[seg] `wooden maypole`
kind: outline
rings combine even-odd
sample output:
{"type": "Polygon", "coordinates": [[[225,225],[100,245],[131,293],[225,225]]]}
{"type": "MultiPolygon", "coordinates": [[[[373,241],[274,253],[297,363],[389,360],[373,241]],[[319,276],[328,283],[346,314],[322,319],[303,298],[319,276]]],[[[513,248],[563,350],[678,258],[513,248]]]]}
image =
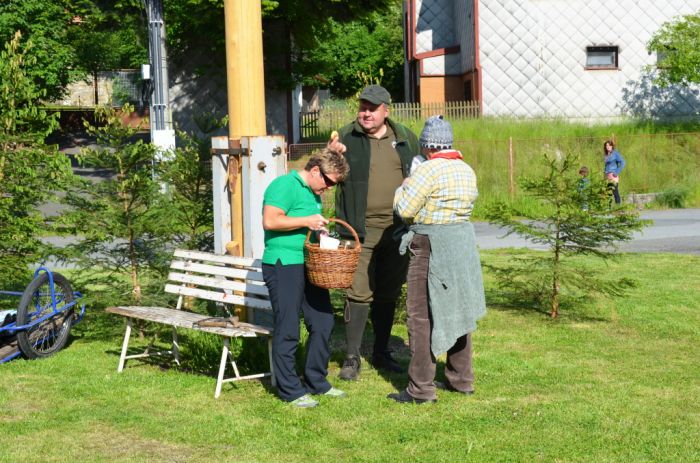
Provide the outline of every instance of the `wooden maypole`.
{"type": "Polygon", "coordinates": [[[229,121],[229,148],[233,151],[228,160],[229,187],[231,198],[231,240],[226,246],[227,252],[234,255],[243,255],[245,237],[243,230],[243,194],[241,141],[242,137],[266,136],[263,52],[262,39],[262,21],[261,4],[259,0],[224,0],[227,83],[227,97],[229,121]]]}

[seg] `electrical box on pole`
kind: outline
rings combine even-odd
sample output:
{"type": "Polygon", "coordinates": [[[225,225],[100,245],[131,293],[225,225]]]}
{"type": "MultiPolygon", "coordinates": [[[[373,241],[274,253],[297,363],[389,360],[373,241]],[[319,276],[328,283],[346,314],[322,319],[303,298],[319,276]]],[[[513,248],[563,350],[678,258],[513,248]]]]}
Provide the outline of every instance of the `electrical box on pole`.
{"type": "Polygon", "coordinates": [[[151,141],[157,148],[161,155],[175,148],[175,135],[169,101],[169,90],[167,64],[167,56],[165,44],[165,30],[163,18],[163,5],[162,0],[142,0],[147,13],[149,37],[149,51],[150,65],[142,65],[142,75],[145,81],[150,79],[152,92],[150,96],[150,121],[151,141]]]}

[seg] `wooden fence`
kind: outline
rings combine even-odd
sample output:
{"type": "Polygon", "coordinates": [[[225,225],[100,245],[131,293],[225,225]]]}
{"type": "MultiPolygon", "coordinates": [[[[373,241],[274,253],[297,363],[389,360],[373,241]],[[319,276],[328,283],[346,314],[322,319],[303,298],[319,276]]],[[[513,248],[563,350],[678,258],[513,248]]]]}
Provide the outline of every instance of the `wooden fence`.
{"type": "MultiPolygon", "coordinates": [[[[431,116],[441,114],[451,120],[478,118],[480,114],[479,104],[475,101],[459,101],[457,102],[415,103],[396,103],[391,105],[391,117],[396,120],[406,122],[426,119],[431,116]]],[[[332,131],[347,124],[355,118],[356,114],[353,109],[340,107],[323,108],[319,110],[300,113],[301,141],[320,140],[332,131]]]]}
{"type": "Polygon", "coordinates": [[[423,120],[434,115],[444,115],[448,120],[469,119],[477,118],[481,115],[478,101],[458,101],[456,102],[413,103],[397,103],[391,106],[391,114],[394,119],[405,121],[410,121],[423,120]]]}

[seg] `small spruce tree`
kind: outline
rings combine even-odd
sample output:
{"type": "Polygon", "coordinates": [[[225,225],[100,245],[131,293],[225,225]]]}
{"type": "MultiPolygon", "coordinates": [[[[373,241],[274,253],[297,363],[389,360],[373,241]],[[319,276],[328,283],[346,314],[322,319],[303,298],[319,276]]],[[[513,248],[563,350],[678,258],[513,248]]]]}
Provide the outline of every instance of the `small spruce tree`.
{"type": "Polygon", "coordinates": [[[590,255],[604,260],[615,256],[617,244],[631,239],[634,231],[641,230],[646,222],[640,219],[636,210],[630,206],[611,207],[610,195],[602,178],[581,184],[578,174],[578,155],[557,153],[542,156],[547,171],[542,177],[521,179],[519,183],[524,192],[539,200],[540,206],[536,211],[522,210],[502,202],[496,203],[488,212],[488,220],[505,228],[509,234],[515,233],[523,236],[535,243],[545,245],[548,251],[512,257],[506,264],[488,267],[496,274],[500,289],[517,293],[518,298],[532,301],[546,307],[553,319],[558,316],[562,297],[566,294],[600,294],[608,296],[620,295],[633,285],[633,281],[624,277],[615,280],[598,278],[595,269],[581,269],[567,258],[576,255],[590,255]]]}
{"type": "Polygon", "coordinates": [[[178,131],[179,145],[170,156],[165,156],[159,167],[159,179],[167,185],[167,194],[162,198],[165,202],[159,205],[163,211],[164,223],[167,228],[162,232],[169,235],[173,246],[212,252],[214,243],[213,232],[213,200],[211,158],[211,139],[206,136],[226,125],[227,118],[218,118],[207,112],[193,117],[201,135],[178,131]]]}
{"type": "Polygon", "coordinates": [[[96,138],[97,148],[83,149],[77,157],[82,165],[98,168],[111,174],[101,182],[83,182],[82,188],[71,192],[66,196],[66,202],[74,208],[65,222],[71,229],[66,231],[81,238],[79,242],[67,247],[66,254],[69,259],[76,261],[83,271],[79,278],[84,283],[98,283],[109,293],[113,301],[127,301],[138,306],[142,300],[143,272],[163,269],[165,260],[163,249],[166,244],[158,232],[161,227],[161,214],[151,206],[157,203],[161,192],[153,171],[156,158],[156,151],[153,145],[137,138],[140,128],[124,122],[133,109],[130,105],[125,105],[121,110],[100,106],[95,113],[96,125],[85,122],[86,130],[96,138]],[[123,280],[122,275],[129,275],[128,284],[123,280]]]}

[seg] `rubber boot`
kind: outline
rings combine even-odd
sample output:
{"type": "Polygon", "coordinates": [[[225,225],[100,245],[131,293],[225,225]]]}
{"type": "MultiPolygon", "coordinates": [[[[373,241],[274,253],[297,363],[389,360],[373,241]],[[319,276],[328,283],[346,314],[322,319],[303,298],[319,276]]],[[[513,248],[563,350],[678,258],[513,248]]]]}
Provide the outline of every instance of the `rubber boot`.
{"type": "Polygon", "coordinates": [[[400,373],[404,371],[402,367],[392,358],[388,345],[390,338],[394,317],[396,305],[394,302],[373,302],[371,308],[371,315],[375,338],[372,357],[372,365],[377,369],[389,371],[389,372],[400,373]]]}
{"type": "Polygon", "coordinates": [[[390,338],[394,317],[396,304],[393,302],[373,302],[371,306],[371,316],[375,339],[373,350],[374,355],[382,354],[388,351],[388,345],[390,338]]]}
{"type": "Polygon", "coordinates": [[[347,342],[346,357],[338,377],[344,380],[356,380],[359,374],[361,364],[360,357],[360,349],[364,330],[368,317],[370,309],[369,304],[357,303],[346,301],[345,310],[346,344],[347,342]]]}

